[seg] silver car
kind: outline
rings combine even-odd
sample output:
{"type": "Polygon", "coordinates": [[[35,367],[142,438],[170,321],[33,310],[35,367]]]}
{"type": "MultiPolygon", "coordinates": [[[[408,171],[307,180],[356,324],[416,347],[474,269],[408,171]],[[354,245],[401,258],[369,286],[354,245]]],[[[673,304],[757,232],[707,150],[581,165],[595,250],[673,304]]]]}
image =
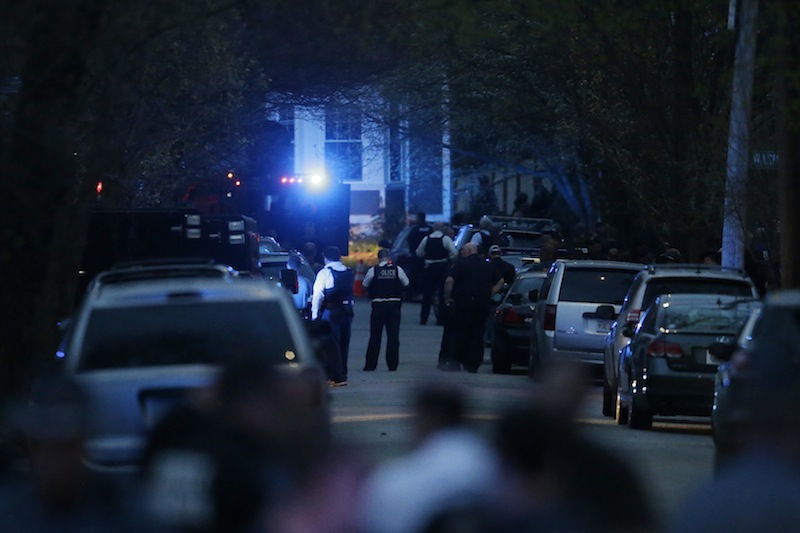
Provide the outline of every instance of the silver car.
{"type": "Polygon", "coordinates": [[[598,366],[603,364],[603,346],[607,335],[618,314],[624,298],[636,274],[643,268],[643,264],[609,261],[569,260],[557,260],[552,264],[538,297],[533,318],[532,339],[529,366],[529,372],[532,378],[539,364],[558,359],[564,359],[598,366]]]}
{"type": "Polygon", "coordinates": [[[130,470],[138,467],[150,431],[166,412],[213,384],[222,366],[233,358],[250,356],[268,359],[303,387],[312,387],[319,400],[319,420],[327,424],[327,380],[287,292],[256,278],[230,277],[185,277],[106,281],[97,285],[86,297],[73,322],[68,342],[59,356],[66,374],[76,380],[88,393],[92,410],[90,430],[85,447],[85,461],[89,467],[99,470],[130,470]]]}

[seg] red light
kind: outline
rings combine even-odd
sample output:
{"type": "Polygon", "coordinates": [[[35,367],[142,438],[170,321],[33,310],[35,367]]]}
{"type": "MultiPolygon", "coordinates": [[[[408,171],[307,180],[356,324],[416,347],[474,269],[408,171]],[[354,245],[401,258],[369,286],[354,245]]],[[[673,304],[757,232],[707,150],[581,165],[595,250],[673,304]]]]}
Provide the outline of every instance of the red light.
{"type": "Polygon", "coordinates": [[[102,193],[103,189],[103,183],[102,181],[98,181],[96,187],[96,192],[99,196],[102,193]]]}
{"type": "Polygon", "coordinates": [[[234,183],[236,187],[241,186],[241,180],[236,180],[234,183]]]}
{"type": "Polygon", "coordinates": [[[658,340],[652,342],[648,345],[647,354],[648,356],[653,357],[680,358],[684,356],[683,350],[679,344],[658,340]]]}
{"type": "Polygon", "coordinates": [[[523,324],[523,317],[513,308],[507,308],[502,311],[502,322],[510,325],[519,324],[523,324]]]}
{"type": "Polygon", "coordinates": [[[289,179],[285,176],[281,178],[281,183],[286,184],[284,183],[288,183],[289,179]]]}

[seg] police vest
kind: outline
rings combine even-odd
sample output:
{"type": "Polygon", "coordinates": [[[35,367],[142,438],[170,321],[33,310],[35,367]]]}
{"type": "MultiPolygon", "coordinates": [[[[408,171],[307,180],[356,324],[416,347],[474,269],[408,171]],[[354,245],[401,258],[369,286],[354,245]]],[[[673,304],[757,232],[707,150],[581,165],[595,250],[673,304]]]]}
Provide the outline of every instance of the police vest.
{"type": "Polygon", "coordinates": [[[401,302],[403,286],[399,276],[398,266],[388,264],[383,266],[376,265],[374,268],[374,274],[368,289],[370,297],[373,303],[392,302],[401,302]]]}
{"type": "Polygon", "coordinates": [[[333,278],[333,286],[323,291],[324,297],[323,304],[327,309],[345,311],[349,313],[352,312],[354,295],[354,272],[350,268],[340,271],[327,267],[330,271],[333,278]]]}
{"type": "Polygon", "coordinates": [[[449,257],[448,252],[443,243],[444,236],[436,237],[428,236],[424,252],[426,260],[435,261],[446,259],[449,257]]]}

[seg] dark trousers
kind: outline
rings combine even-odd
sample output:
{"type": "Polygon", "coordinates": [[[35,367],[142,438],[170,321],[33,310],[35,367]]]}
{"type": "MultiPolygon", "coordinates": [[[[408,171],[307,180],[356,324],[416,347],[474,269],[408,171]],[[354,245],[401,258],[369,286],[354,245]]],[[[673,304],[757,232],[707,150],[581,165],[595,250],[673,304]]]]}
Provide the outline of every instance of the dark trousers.
{"type": "Polygon", "coordinates": [[[325,309],[322,314],[322,319],[328,321],[331,325],[331,336],[332,340],[339,348],[340,356],[337,370],[335,361],[330,362],[332,366],[329,370],[329,377],[335,381],[342,381],[347,379],[348,369],[348,361],[349,347],[351,335],[352,317],[351,313],[335,310],[325,309]]]}
{"type": "Polygon", "coordinates": [[[456,304],[454,312],[456,318],[454,319],[453,356],[468,372],[476,372],[483,361],[484,349],[484,335],[489,307],[487,302],[465,302],[456,304]]]}
{"type": "Polygon", "coordinates": [[[377,366],[384,327],[386,331],[387,341],[385,355],[388,370],[396,370],[399,362],[399,332],[401,317],[401,302],[388,302],[380,303],[373,303],[370,320],[370,336],[366,352],[365,370],[375,370],[377,366]]]}
{"type": "MultiPolygon", "coordinates": [[[[444,283],[449,269],[449,265],[446,261],[441,263],[434,263],[425,267],[423,285],[423,294],[420,321],[421,324],[426,324],[430,314],[430,310],[434,299],[436,297],[440,313],[444,306],[444,283]]],[[[443,323],[441,316],[436,322],[443,323]]]]}
{"type": "Polygon", "coordinates": [[[454,306],[443,306],[440,311],[442,314],[441,319],[444,325],[439,351],[437,368],[442,369],[454,369],[456,365],[460,366],[455,356],[455,348],[454,350],[456,327],[454,306]]]}

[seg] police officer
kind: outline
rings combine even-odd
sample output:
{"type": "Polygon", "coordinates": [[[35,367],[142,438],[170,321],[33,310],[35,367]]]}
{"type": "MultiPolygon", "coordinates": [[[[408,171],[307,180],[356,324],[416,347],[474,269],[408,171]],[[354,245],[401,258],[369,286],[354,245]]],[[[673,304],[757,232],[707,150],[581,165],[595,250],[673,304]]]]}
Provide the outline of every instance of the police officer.
{"type": "MultiPolygon", "coordinates": [[[[451,261],[457,256],[457,251],[451,237],[444,233],[445,225],[440,222],[434,222],[433,231],[421,241],[415,252],[416,256],[424,259],[425,263],[423,286],[423,296],[420,319],[420,324],[425,325],[428,320],[434,296],[438,299],[438,310],[442,310],[444,306],[443,287],[451,261]]],[[[441,316],[437,321],[437,325],[444,325],[441,316]]]]}
{"type": "Polygon", "coordinates": [[[367,348],[364,371],[374,371],[377,366],[383,329],[386,328],[387,342],[385,355],[387,366],[390,371],[396,371],[399,360],[399,329],[401,318],[402,290],[409,285],[409,279],[402,268],[391,263],[389,251],[381,248],[378,253],[378,264],[368,269],[362,284],[368,291],[371,301],[370,336],[367,348]]]}
{"type": "Polygon", "coordinates": [[[329,246],[324,249],[323,254],[325,266],[318,272],[314,282],[312,296],[311,315],[312,321],[320,319],[329,323],[331,327],[331,337],[339,349],[339,356],[329,353],[328,372],[331,386],[341,386],[347,384],[347,367],[353,315],[354,295],[353,291],[354,283],[354,272],[341,262],[341,254],[338,248],[334,246],[329,246]]]}
{"type": "Polygon", "coordinates": [[[446,305],[454,305],[452,326],[454,330],[453,341],[449,354],[445,354],[447,361],[442,361],[447,370],[460,370],[462,367],[471,373],[476,373],[483,360],[484,344],[484,334],[491,298],[495,294],[502,288],[504,281],[499,271],[478,254],[478,246],[471,242],[465,244],[460,251],[461,256],[450,270],[446,279],[444,289],[446,305]]]}

